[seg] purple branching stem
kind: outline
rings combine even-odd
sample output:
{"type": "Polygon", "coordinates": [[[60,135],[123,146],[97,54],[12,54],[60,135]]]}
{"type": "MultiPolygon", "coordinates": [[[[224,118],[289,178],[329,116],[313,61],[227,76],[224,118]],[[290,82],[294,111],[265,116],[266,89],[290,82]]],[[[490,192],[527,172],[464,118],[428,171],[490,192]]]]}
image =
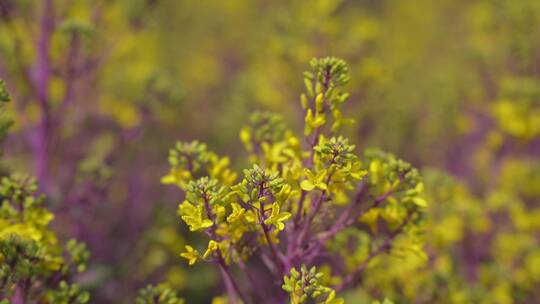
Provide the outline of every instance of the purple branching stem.
{"type": "MultiPolygon", "coordinates": [[[[327,230],[318,234],[313,240],[314,244],[308,247],[305,254],[312,255],[316,255],[320,249],[325,243],[327,241],[341,231],[353,225],[356,221],[359,218],[372,209],[377,207],[389,197],[393,193],[392,189],[388,191],[374,200],[373,203],[366,208],[361,210],[357,213],[354,212],[355,208],[360,205],[364,194],[367,189],[365,186],[361,186],[361,188],[357,193],[355,201],[350,204],[340,215],[333,226],[332,226],[327,230]]],[[[362,183],[361,185],[366,185],[362,183]]]]}
{"type": "Polygon", "coordinates": [[[300,198],[298,202],[298,208],[296,213],[295,216],[293,224],[294,224],[294,227],[297,227],[300,223],[301,217],[302,219],[302,214],[304,201],[307,195],[307,191],[303,190],[301,190],[301,193],[300,198]]]}
{"type": "Polygon", "coordinates": [[[217,227],[215,215],[213,213],[209,202],[208,197],[206,193],[203,193],[202,198],[203,196],[204,205],[207,217],[212,221],[212,228],[211,226],[213,236],[216,238],[217,237],[214,233],[214,232],[217,227]]]}
{"type": "Polygon", "coordinates": [[[41,112],[41,118],[33,139],[33,143],[35,166],[36,174],[39,184],[46,192],[48,189],[47,172],[48,168],[48,153],[51,122],[51,112],[48,94],[51,70],[51,66],[49,52],[51,36],[54,29],[54,7],[53,0],[44,0],[40,26],[40,34],[37,47],[37,58],[35,74],[35,86],[38,100],[41,112]]]}
{"type": "MultiPolygon", "coordinates": [[[[69,49],[67,55],[66,61],[65,84],[66,87],[64,96],[61,104],[58,111],[57,119],[60,120],[64,113],[67,108],[73,103],[74,97],[74,89],[75,81],[77,70],[77,63],[79,55],[80,49],[80,35],[74,32],[71,37],[69,49]]],[[[61,124],[60,121],[56,123],[61,124]]]]}
{"type": "MultiPolygon", "coordinates": [[[[319,198],[315,203],[313,212],[310,215],[307,220],[306,225],[307,228],[303,228],[309,230],[309,227],[315,218],[320,209],[321,206],[324,200],[326,199],[328,190],[324,190],[319,197],[319,198]]],[[[328,189],[329,186],[334,172],[330,172],[327,177],[325,181],[328,189]]],[[[330,170],[335,163],[335,162],[337,155],[334,155],[328,167],[330,170]]]]}
{"type": "Polygon", "coordinates": [[[355,200],[348,205],[342,212],[339,217],[335,220],[335,224],[325,231],[320,233],[313,237],[312,243],[308,245],[304,253],[305,258],[308,262],[313,259],[320,254],[319,250],[324,246],[325,242],[331,238],[335,235],[340,231],[354,224],[356,218],[360,217],[370,209],[376,206],[376,204],[373,204],[365,210],[356,215],[354,215],[356,207],[358,207],[362,201],[364,194],[368,187],[363,182],[359,184],[359,189],[355,196],[355,200]]]}
{"type": "MultiPolygon", "coordinates": [[[[217,252],[217,260],[224,283],[228,294],[230,298],[231,303],[236,304],[237,302],[237,295],[243,301],[241,302],[247,303],[245,298],[243,294],[230,273],[227,265],[224,259],[220,249],[218,247],[217,252]]],[[[212,222],[212,227],[210,227],[209,232],[212,239],[217,240],[218,237],[215,231],[217,230],[216,218],[211,209],[210,203],[206,193],[203,193],[203,197],[204,205],[207,216],[212,222]]]]}
{"type": "Polygon", "coordinates": [[[393,240],[400,234],[402,233],[405,227],[409,222],[411,218],[412,213],[409,213],[401,225],[385,239],[382,245],[378,246],[375,250],[371,251],[366,260],[361,263],[354,272],[347,275],[340,284],[335,287],[336,291],[340,291],[348,287],[356,285],[361,279],[362,274],[368,266],[371,261],[376,257],[385,252],[387,252],[391,249],[393,240]]]}
{"type": "Polygon", "coordinates": [[[307,139],[311,149],[309,158],[308,159],[306,165],[307,168],[312,168],[313,166],[315,152],[313,148],[318,144],[320,136],[321,131],[321,127],[317,127],[314,131],[314,133],[311,140],[309,138],[307,139]]]}
{"type": "Polygon", "coordinates": [[[282,260],[278,254],[274,244],[273,243],[269,235],[269,228],[263,223],[265,222],[260,222],[262,227],[265,238],[267,243],[268,243],[272,256],[275,261],[274,263],[277,265],[278,269],[278,273],[283,273],[284,266],[282,260]]]}
{"type": "Polygon", "coordinates": [[[280,277],[280,270],[277,268],[275,267],[277,266],[274,260],[269,254],[267,251],[263,250],[261,250],[261,259],[264,264],[267,268],[272,274],[273,275],[277,277],[280,277]]]}
{"type": "Polygon", "coordinates": [[[391,195],[394,193],[391,189],[374,200],[372,204],[366,208],[355,214],[355,208],[359,206],[367,189],[365,183],[361,183],[358,191],[355,197],[355,201],[350,204],[340,215],[335,222],[335,224],[325,231],[320,233],[313,238],[312,243],[308,245],[303,255],[308,262],[318,256],[320,250],[324,245],[326,241],[327,241],[341,231],[353,225],[357,219],[361,217],[370,210],[377,207],[391,195]]]}
{"type": "MultiPolygon", "coordinates": [[[[283,273],[284,269],[284,264],[283,257],[279,254],[277,249],[274,244],[271,240],[269,233],[269,228],[264,222],[266,218],[265,217],[264,203],[260,201],[259,219],[259,223],[262,227],[265,238],[269,246],[271,253],[276,265],[277,265],[278,271],[280,278],[283,273]]],[[[263,181],[259,186],[259,198],[263,197],[265,189],[263,181]]]]}
{"type": "MultiPolygon", "coordinates": [[[[308,234],[312,223],[319,212],[323,202],[327,199],[327,191],[329,190],[324,190],[320,195],[314,205],[313,211],[312,211],[307,219],[304,223],[303,229],[301,231],[298,236],[295,240],[295,245],[293,246],[291,252],[293,254],[288,257],[294,260],[298,253],[308,234]]],[[[325,184],[326,184],[328,188],[334,172],[330,172],[325,180],[325,184]]],[[[334,155],[328,167],[328,168],[332,168],[332,164],[334,166],[337,155],[334,155]]]]}
{"type": "MultiPolygon", "coordinates": [[[[312,168],[315,154],[314,148],[318,143],[320,137],[321,129],[321,125],[314,130],[314,133],[311,139],[307,138],[306,140],[310,146],[310,155],[306,163],[306,168],[312,168]]],[[[294,224],[295,230],[300,223],[304,203],[307,193],[304,189],[303,191],[302,189],[300,198],[298,204],[298,208],[294,220],[294,224]]],[[[325,112],[326,108],[324,105],[327,103],[326,98],[326,93],[329,88],[331,77],[329,68],[327,69],[325,75],[325,80],[323,86],[323,97],[324,99],[323,104],[323,112],[325,112]]],[[[315,106],[315,102],[316,96],[313,96],[312,100],[313,108],[312,110],[316,110],[315,106]]],[[[312,82],[312,90],[315,90],[315,81],[312,82]]]]}
{"type": "Polygon", "coordinates": [[[237,304],[237,295],[241,299],[243,303],[247,303],[245,298],[239,288],[229,271],[224,259],[219,248],[218,247],[217,253],[218,259],[218,263],[223,280],[232,304],[237,304]]]}
{"type": "Polygon", "coordinates": [[[309,231],[312,223],[316,216],[319,211],[323,201],[326,199],[326,191],[322,191],[314,205],[313,211],[310,214],[304,224],[296,242],[296,248],[301,247],[304,242],[305,238],[306,238],[309,231]]]}
{"type": "Polygon", "coordinates": [[[10,302],[10,303],[15,304],[24,304],[24,297],[22,288],[18,283],[15,287],[14,295],[11,297],[10,302]]]}
{"type": "Polygon", "coordinates": [[[244,262],[241,257],[238,260],[238,264],[241,270],[245,273],[252,288],[253,292],[255,292],[257,297],[261,299],[265,299],[269,298],[264,288],[259,288],[256,278],[253,275],[244,262]]]}
{"type": "Polygon", "coordinates": [[[186,158],[186,167],[192,177],[195,177],[195,172],[193,164],[193,160],[191,156],[187,153],[183,153],[182,155],[186,158]]]}

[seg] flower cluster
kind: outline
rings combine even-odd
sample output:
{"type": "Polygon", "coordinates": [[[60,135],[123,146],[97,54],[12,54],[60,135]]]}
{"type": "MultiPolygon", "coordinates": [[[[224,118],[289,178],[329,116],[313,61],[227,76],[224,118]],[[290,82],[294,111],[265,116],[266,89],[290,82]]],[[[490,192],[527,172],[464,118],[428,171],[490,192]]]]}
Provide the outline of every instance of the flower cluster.
{"type": "Polygon", "coordinates": [[[178,298],[174,291],[171,288],[164,284],[161,284],[156,286],[150,285],[140,290],[138,296],[135,300],[135,304],[183,304],[184,302],[182,299],[178,298]]]}
{"type": "Polygon", "coordinates": [[[540,84],[536,78],[528,77],[518,77],[514,76],[502,81],[501,87],[498,98],[495,102],[492,111],[494,117],[502,132],[527,140],[531,140],[540,135],[540,84]]]}
{"type": "MultiPolygon", "coordinates": [[[[349,93],[343,92],[339,89],[349,81],[348,68],[346,64],[343,60],[332,57],[328,57],[320,59],[313,59],[310,63],[312,70],[304,73],[304,83],[307,92],[301,95],[301,101],[302,107],[306,110],[304,135],[308,136],[325,124],[330,116],[334,119],[331,127],[331,131],[336,133],[343,124],[350,124],[352,120],[343,118],[340,107],[349,97],[349,93]]],[[[316,139],[319,135],[318,130],[313,137],[316,139]]]]}
{"type": "Polygon", "coordinates": [[[33,195],[37,188],[32,178],[20,175],[15,175],[11,177],[3,177],[0,183],[0,261],[2,261],[0,268],[0,277],[2,294],[7,298],[17,299],[21,297],[33,301],[42,298],[46,298],[55,303],[86,303],[89,299],[88,293],[81,290],[77,285],[69,283],[74,273],[85,271],[89,253],[84,244],[71,240],[66,243],[65,247],[61,247],[54,233],[49,227],[49,223],[53,218],[53,214],[43,207],[44,197],[33,195]]]}
{"type": "Polygon", "coordinates": [[[190,181],[197,177],[206,176],[217,179],[227,185],[231,185],[236,178],[236,174],[231,171],[228,167],[230,160],[226,157],[220,158],[214,153],[208,150],[206,145],[197,141],[186,143],[179,142],[174,149],[170,150],[169,157],[169,162],[171,169],[168,175],[162,178],[162,183],[174,183],[184,190],[186,190],[190,181]]]}
{"type": "Polygon", "coordinates": [[[291,303],[294,304],[309,303],[338,304],[343,304],[345,300],[335,297],[335,292],[332,288],[322,285],[320,281],[324,274],[321,272],[317,272],[316,266],[314,266],[308,270],[305,265],[301,265],[300,272],[293,268],[291,269],[290,276],[285,276],[282,288],[290,294],[291,303]]]}
{"type": "Polygon", "coordinates": [[[343,303],[335,297],[335,292],[356,286],[365,270],[374,265],[373,261],[388,252],[409,251],[422,252],[422,237],[423,211],[427,204],[420,196],[423,186],[417,170],[407,163],[390,154],[378,151],[367,151],[364,158],[358,157],[352,144],[345,137],[335,134],[341,126],[351,121],[342,117],[341,105],[349,98],[343,87],[349,79],[347,66],[342,60],[331,57],[311,60],[311,70],[304,74],[306,92],[300,97],[305,116],[304,139],[287,128],[279,115],[262,112],[255,113],[239,134],[250,156],[251,167],[243,171],[241,181],[236,180],[237,175],[229,166],[229,159],[208,150],[207,146],[196,141],[177,144],[169,155],[170,173],[161,181],[179,186],[186,193],[185,200],[179,205],[178,214],[191,231],[200,233],[208,238],[207,247],[199,251],[196,244],[189,244],[181,255],[192,265],[199,261],[215,263],[220,269],[230,302],[250,303],[256,299],[272,302],[250,278],[250,267],[261,267],[275,282],[283,282],[284,294],[280,284],[270,288],[276,295],[275,301],[281,303],[288,297],[292,304],[315,300],[319,303],[343,303]],[[249,290],[240,289],[231,270],[232,266],[238,266],[254,286],[249,290]],[[329,287],[319,284],[322,274],[316,272],[314,266],[327,267],[334,279],[329,287]],[[365,236],[349,244],[338,241],[355,230],[365,236]],[[354,257],[355,262],[347,262],[351,245],[366,249],[354,257]],[[310,271],[302,265],[310,265],[310,271]]]}

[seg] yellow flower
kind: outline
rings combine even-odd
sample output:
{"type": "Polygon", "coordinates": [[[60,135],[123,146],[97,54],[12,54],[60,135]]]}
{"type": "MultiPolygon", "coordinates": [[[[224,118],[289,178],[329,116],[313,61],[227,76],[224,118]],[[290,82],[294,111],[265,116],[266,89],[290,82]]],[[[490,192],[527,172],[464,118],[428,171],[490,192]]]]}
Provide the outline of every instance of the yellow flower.
{"type": "Polygon", "coordinates": [[[272,211],[270,217],[263,222],[267,225],[273,225],[280,231],[281,231],[285,228],[285,224],[283,222],[289,219],[291,215],[289,212],[284,212],[280,213],[280,209],[279,205],[276,201],[272,206],[272,211]]]}
{"type": "Polygon", "coordinates": [[[186,252],[181,253],[180,256],[187,259],[189,265],[193,265],[200,257],[200,256],[199,252],[192,247],[188,245],[185,246],[186,252]]]}
{"type": "Polygon", "coordinates": [[[323,190],[323,191],[327,189],[327,185],[324,181],[327,177],[327,171],[323,170],[316,175],[312,173],[309,169],[307,169],[304,171],[307,177],[307,180],[303,180],[300,185],[303,190],[307,191],[311,191],[316,188],[323,190]]]}

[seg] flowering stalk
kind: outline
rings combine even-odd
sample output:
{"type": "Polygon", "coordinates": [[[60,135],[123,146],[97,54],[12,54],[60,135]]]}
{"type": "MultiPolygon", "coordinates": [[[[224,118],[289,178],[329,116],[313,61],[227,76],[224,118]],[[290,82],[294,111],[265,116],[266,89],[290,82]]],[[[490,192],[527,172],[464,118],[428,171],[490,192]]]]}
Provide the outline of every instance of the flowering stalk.
{"type": "Polygon", "coordinates": [[[349,79],[347,66],[343,61],[335,58],[312,59],[310,71],[305,73],[306,93],[301,95],[301,104],[305,111],[304,135],[308,146],[302,147],[300,139],[284,125],[283,120],[279,115],[258,111],[250,117],[250,125],[241,130],[240,137],[250,156],[251,168],[244,170],[241,179],[236,179],[239,175],[229,168],[230,158],[218,156],[200,142],[179,143],[170,151],[169,160],[171,167],[170,173],[161,180],[165,183],[175,184],[186,192],[186,200],[179,205],[178,214],[193,232],[199,232],[209,237],[208,247],[202,254],[192,246],[186,246],[186,251],[180,255],[187,259],[190,265],[199,261],[218,262],[230,300],[234,302],[238,295],[244,303],[252,296],[261,296],[257,291],[240,290],[227,269],[234,264],[246,270],[245,262],[251,259],[262,261],[266,272],[278,283],[267,287],[279,296],[276,303],[283,303],[287,297],[292,304],[312,301],[319,303],[342,303],[331,286],[341,290],[358,285],[362,274],[371,262],[386,252],[391,253],[393,241],[401,237],[408,240],[411,248],[419,248],[421,241],[416,235],[420,229],[407,229],[411,226],[420,227],[425,201],[419,196],[423,187],[418,172],[408,164],[387,153],[367,150],[363,159],[354,154],[355,146],[342,136],[334,136],[342,126],[352,122],[342,117],[341,106],[349,97],[342,89],[349,79]],[[334,241],[350,229],[370,235],[368,241],[358,242],[356,246],[375,249],[356,265],[338,265],[350,248],[340,248],[334,241]],[[331,275],[339,278],[339,282],[323,286],[324,275],[317,272],[316,267],[331,266],[331,275]],[[381,248],[374,246],[382,240],[383,244],[381,248]],[[309,271],[301,265],[313,266],[309,271]],[[241,296],[245,291],[249,297],[241,296]]]}

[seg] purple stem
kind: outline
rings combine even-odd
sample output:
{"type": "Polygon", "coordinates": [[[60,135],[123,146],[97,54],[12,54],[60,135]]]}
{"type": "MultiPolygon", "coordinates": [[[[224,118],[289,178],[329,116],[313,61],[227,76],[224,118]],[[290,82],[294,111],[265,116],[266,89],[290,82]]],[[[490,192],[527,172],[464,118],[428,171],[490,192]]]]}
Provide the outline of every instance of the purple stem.
{"type": "MultiPolygon", "coordinates": [[[[220,250],[218,248],[217,252],[218,256],[218,263],[222,277],[223,278],[226,289],[229,296],[230,303],[234,304],[238,303],[237,294],[243,299],[243,297],[239,291],[239,289],[232,277],[223,258],[220,250]]],[[[245,300],[242,301],[245,302],[245,300]]]]}
{"type": "MultiPolygon", "coordinates": [[[[302,219],[304,203],[307,193],[304,189],[301,192],[301,196],[298,203],[298,208],[293,221],[293,230],[288,238],[287,251],[286,271],[290,270],[291,265],[291,261],[295,258],[294,253],[301,244],[304,234],[307,233],[306,228],[309,229],[310,221],[307,224],[299,233],[300,235],[296,237],[296,232],[300,227],[300,223],[302,219]]],[[[310,155],[306,162],[305,167],[311,169],[313,166],[315,152],[314,148],[318,143],[321,135],[322,127],[320,126],[315,129],[311,139],[308,137],[306,139],[310,147],[310,155]]],[[[326,112],[326,94],[330,86],[331,76],[329,67],[328,66],[325,72],[325,77],[323,85],[323,97],[324,99],[322,112],[326,112]]],[[[316,205],[313,218],[318,210],[324,198],[324,191],[316,205]]],[[[316,112],[316,107],[315,102],[316,96],[313,96],[312,101],[312,110],[316,112]]],[[[312,82],[312,88],[315,92],[316,80],[312,82]]],[[[328,178],[327,185],[330,179],[328,178]]]]}
{"type": "MultiPolygon", "coordinates": [[[[270,248],[271,253],[277,267],[280,278],[283,274],[284,269],[284,265],[283,261],[276,248],[269,235],[269,230],[268,226],[264,222],[266,218],[265,217],[264,203],[260,202],[259,218],[259,222],[263,230],[264,235],[267,242],[270,248]]],[[[259,185],[259,199],[264,195],[264,182],[259,185]]]]}
{"type": "MultiPolygon", "coordinates": [[[[67,55],[66,64],[66,70],[65,81],[66,89],[62,103],[57,113],[63,114],[68,107],[73,103],[74,95],[75,92],[74,87],[77,69],[77,60],[79,56],[80,46],[80,38],[78,33],[73,33],[70,42],[70,47],[67,55]]],[[[59,121],[63,115],[57,115],[59,121]]],[[[57,124],[61,124],[58,121],[57,124]]]]}
{"type": "Polygon", "coordinates": [[[23,293],[22,288],[20,285],[16,285],[14,294],[10,300],[10,303],[15,304],[24,304],[24,297],[23,293]]]}
{"type": "Polygon", "coordinates": [[[37,47],[37,58],[35,74],[35,85],[37,97],[41,111],[41,118],[39,123],[33,140],[33,144],[35,167],[35,173],[39,184],[46,193],[48,189],[47,170],[48,172],[48,149],[51,123],[50,123],[51,117],[48,92],[49,88],[50,76],[51,70],[49,52],[51,36],[54,28],[54,6],[52,0],[43,0],[43,12],[41,17],[40,34],[37,47]]]}
{"type": "MultiPolygon", "coordinates": [[[[217,260],[224,283],[228,294],[230,298],[230,302],[233,304],[237,304],[237,295],[241,299],[243,303],[247,303],[243,294],[230,273],[227,265],[224,259],[220,249],[218,247],[217,254],[217,260]]],[[[216,219],[214,213],[212,212],[208,197],[204,193],[203,199],[206,212],[208,217],[212,222],[212,226],[209,231],[212,239],[217,240],[218,238],[215,232],[217,228],[216,219]]]]}
{"type": "Polygon", "coordinates": [[[409,222],[411,218],[411,214],[409,214],[402,224],[393,232],[385,240],[382,245],[370,253],[364,262],[362,262],[356,270],[345,277],[341,283],[335,287],[336,291],[340,291],[350,286],[354,286],[361,280],[361,276],[369,264],[374,258],[387,251],[391,250],[393,240],[400,234],[402,233],[405,227],[409,222]]]}

